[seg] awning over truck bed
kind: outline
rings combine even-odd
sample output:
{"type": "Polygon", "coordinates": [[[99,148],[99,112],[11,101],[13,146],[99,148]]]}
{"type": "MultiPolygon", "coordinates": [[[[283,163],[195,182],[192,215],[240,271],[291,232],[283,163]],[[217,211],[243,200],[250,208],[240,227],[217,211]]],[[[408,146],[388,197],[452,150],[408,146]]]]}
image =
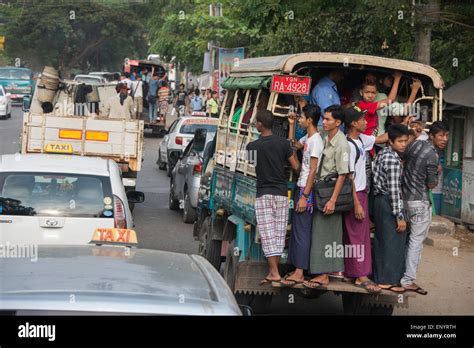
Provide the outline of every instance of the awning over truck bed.
{"type": "Polygon", "coordinates": [[[222,83],[222,87],[226,89],[252,89],[269,88],[271,81],[271,77],[265,76],[267,77],[229,77],[222,83]]]}

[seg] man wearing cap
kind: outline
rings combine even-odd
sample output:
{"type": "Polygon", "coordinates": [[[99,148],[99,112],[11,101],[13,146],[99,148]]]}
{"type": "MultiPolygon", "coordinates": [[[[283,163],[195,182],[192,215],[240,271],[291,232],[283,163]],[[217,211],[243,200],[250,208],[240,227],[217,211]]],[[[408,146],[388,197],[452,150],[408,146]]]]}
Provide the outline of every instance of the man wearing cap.
{"type": "Polygon", "coordinates": [[[129,89],[126,84],[119,83],[116,87],[117,95],[109,98],[105,103],[104,108],[103,115],[115,119],[132,119],[133,115],[133,98],[129,94],[129,89]]]}
{"type": "Polygon", "coordinates": [[[368,210],[368,191],[366,167],[366,160],[369,151],[373,149],[375,143],[384,143],[388,141],[388,137],[387,133],[377,137],[363,134],[367,128],[367,121],[362,111],[357,107],[344,109],[345,117],[345,125],[347,132],[347,139],[350,147],[349,166],[349,170],[353,185],[353,190],[354,208],[344,215],[344,244],[350,246],[356,250],[361,250],[362,255],[345,255],[344,263],[345,277],[355,279],[355,285],[363,288],[370,293],[377,293],[382,290],[368,278],[372,271],[372,264],[370,234],[370,226],[368,210]]]}

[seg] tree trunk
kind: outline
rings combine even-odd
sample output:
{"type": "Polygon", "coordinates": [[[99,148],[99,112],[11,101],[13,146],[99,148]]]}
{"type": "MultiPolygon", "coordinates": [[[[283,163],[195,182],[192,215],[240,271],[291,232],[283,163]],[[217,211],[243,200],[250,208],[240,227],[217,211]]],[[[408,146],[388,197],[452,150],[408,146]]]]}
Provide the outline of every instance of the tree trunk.
{"type": "Polygon", "coordinates": [[[424,27],[426,28],[421,28],[417,31],[415,39],[415,61],[428,65],[430,65],[430,57],[431,35],[431,27],[424,27]]]}

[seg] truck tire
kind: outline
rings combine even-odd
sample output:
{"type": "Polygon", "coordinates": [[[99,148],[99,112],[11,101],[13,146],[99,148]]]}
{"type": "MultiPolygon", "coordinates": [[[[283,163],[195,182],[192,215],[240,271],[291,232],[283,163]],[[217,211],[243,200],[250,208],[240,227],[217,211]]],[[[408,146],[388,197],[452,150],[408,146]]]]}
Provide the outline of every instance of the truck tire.
{"type": "MultiPolygon", "coordinates": [[[[261,295],[254,294],[234,293],[236,300],[239,305],[243,305],[250,306],[254,314],[265,314],[269,312],[273,296],[274,295],[268,294],[259,294],[261,295]]],[[[239,259],[239,255],[234,254],[234,243],[231,243],[228,248],[228,250],[224,267],[224,278],[232,291],[235,292],[235,284],[239,259]]]]}
{"type": "Polygon", "coordinates": [[[167,165],[165,164],[167,163],[162,162],[161,156],[161,152],[159,150],[157,163],[160,170],[165,170],[167,165]]]}
{"type": "Polygon", "coordinates": [[[394,305],[381,305],[370,303],[362,303],[363,296],[371,296],[366,294],[354,293],[342,293],[343,309],[345,315],[370,315],[387,316],[391,316],[394,309],[394,305]]]}
{"type": "Polygon", "coordinates": [[[197,220],[197,215],[196,208],[192,207],[190,200],[190,198],[188,192],[185,192],[184,202],[183,215],[183,222],[189,224],[193,223],[197,220]]]}
{"type": "Polygon", "coordinates": [[[261,294],[257,295],[258,294],[250,294],[237,293],[235,296],[236,300],[239,305],[245,305],[251,307],[254,314],[268,314],[270,311],[273,295],[269,294],[264,294],[266,295],[261,294]]]}
{"type": "Polygon", "coordinates": [[[179,210],[179,201],[175,199],[173,191],[173,189],[172,185],[170,185],[169,202],[169,209],[172,210],[179,210]]]}
{"type": "Polygon", "coordinates": [[[199,239],[198,254],[206,258],[219,272],[221,264],[221,253],[222,241],[218,240],[211,240],[212,230],[212,220],[210,216],[207,216],[201,224],[199,234],[199,239]]]}

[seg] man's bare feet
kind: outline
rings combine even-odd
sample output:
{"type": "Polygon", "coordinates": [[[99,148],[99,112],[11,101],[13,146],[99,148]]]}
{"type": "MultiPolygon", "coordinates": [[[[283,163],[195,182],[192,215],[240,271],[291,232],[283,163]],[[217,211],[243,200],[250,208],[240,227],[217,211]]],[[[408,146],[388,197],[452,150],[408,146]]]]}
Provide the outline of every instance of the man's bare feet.
{"type": "Polygon", "coordinates": [[[311,288],[316,288],[323,285],[324,286],[329,284],[329,278],[327,274],[322,274],[308,281],[304,281],[303,285],[306,287],[311,288]]]}
{"type": "Polygon", "coordinates": [[[304,282],[304,277],[303,270],[299,269],[297,269],[281,280],[282,285],[289,287],[291,287],[297,284],[300,284],[304,282]]]}

